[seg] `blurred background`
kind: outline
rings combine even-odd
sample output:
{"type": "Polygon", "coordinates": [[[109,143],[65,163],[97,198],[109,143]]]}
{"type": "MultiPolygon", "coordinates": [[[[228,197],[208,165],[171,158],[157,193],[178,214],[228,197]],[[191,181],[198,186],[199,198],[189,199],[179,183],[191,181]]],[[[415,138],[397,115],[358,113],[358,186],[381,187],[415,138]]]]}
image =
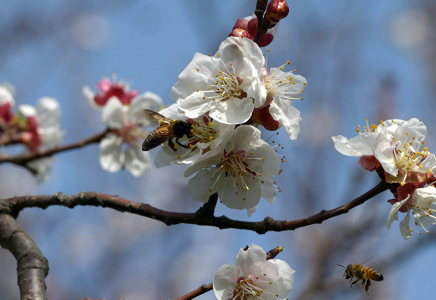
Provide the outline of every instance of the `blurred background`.
{"type": "MultiPolygon", "coordinates": [[[[50,269],[46,282],[48,299],[80,299],[86,297],[104,299],[147,300],[175,298],[212,281],[215,272],[222,264],[233,264],[240,248],[255,242],[267,251],[279,245],[286,249],[276,258],[284,259],[295,271],[295,284],[289,299],[429,299],[433,298],[436,236],[414,234],[407,242],[400,236],[399,221],[386,230],[386,218],[391,205],[385,202],[393,197],[388,191],[345,214],[316,225],[292,231],[259,235],[253,232],[188,225],[167,226],[160,222],[108,209],[90,207],[25,209],[17,220],[36,242],[49,261],[50,269]],[[344,269],[336,265],[362,262],[384,274],[384,282],[373,282],[367,296],[359,283],[352,288],[342,276],[344,269]]],[[[357,125],[364,125],[366,116],[372,125],[383,119],[417,117],[428,126],[427,146],[435,152],[436,20],[436,2],[431,0],[306,1],[289,1],[290,15],[280,22],[279,30],[270,48],[268,66],[278,66],[288,61],[308,82],[303,101],[295,101],[294,106],[302,112],[301,132],[297,141],[290,141],[282,127],[277,140],[286,148],[281,152],[288,158],[277,181],[282,190],[273,206],[262,200],[252,217],[248,218],[245,211],[235,211],[218,204],[216,214],[242,220],[259,221],[268,216],[280,220],[299,219],[344,204],[372,188],[379,180],[377,175],[363,170],[358,164],[358,158],[347,157],[337,153],[330,138],[334,135],[354,136],[357,125]]],[[[253,14],[256,1],[215,0],[153,1],[40,0],[36,1],[1,1],[0,6],[0,82],[7,81],[16,87],[16,104],[35,104],[40,97],[49,96],[59,100],[63,112],[62,125],[66,132],[64,143],[76,141],[103,130],[100,113],[91,108],[81,92],[83,85],[94,87],[98,80],[115,72],[142,92],[151,91],[161,96],[167,105],[172,103],[170,92],[179,74],[191,60],[195,52],[214,53],[230,32],[236,20],[253,14]]],[[[76,194],[82,191],[93,191],[115,195],[170,211],[193,212],[202,205],[191,199],[187,190],[188,178],[183,178],[184,166],[173,166],[152,170],[137,179],[124,170],[113,175],[100,168],[98,144],[57,155],[48,181],[38,184],[30,173],[22,168],[6,164],[0,166],[0,198],[31,194],[76,194]]],[[[6,250],[0,249],[0,299],[19,299],[15,258],[6,250]]],[[[213,291],[197,299],[214,299],[213,291]]],[[[265,139],[272,134],[264,131],[265,139]]]]}

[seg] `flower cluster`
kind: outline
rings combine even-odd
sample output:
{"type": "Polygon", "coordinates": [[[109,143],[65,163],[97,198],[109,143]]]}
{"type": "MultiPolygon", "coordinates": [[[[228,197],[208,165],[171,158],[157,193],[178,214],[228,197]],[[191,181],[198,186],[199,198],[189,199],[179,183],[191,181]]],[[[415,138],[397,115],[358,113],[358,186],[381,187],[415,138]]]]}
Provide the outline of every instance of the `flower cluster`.
{"type": "Polygon", "coordinates": [[[436,188],[430,185],[435,183],[436,157],[424,145],[424,140],[427,133],[427,127],[415,117],[407,121],[401,120],[391,120],[383,121],[378,125],[372,125],[357,129],[358,135],[349,140],[341,135],[333,137],[335,147],[340,153],[350,156],[361,157],[359,163],[365,169],[371,171],[376,170],[387,183],[398,184],[394,199],[389,201],[392,205],[387,222],[388,230],[394,220],[398,220],[398,211],[406,214],[404,220],[400,222],[400,230],[404,239],[409,239],[416,225],[422,227],[426,233],[430,233],[425,227],[436,223],[436,219],[433,216],[433,207],[436,202],[436,188]]]}
{"type": "Polygon", "coordinates": [[[161,128],[146,140],[144,150],[150,149],[147,143],[158,134],[165,135],[168,140],[156,156],[155,165],[159,167],[175,164],[189,164],[184,176],[196,175],[189,181],[189,190],[193,199],[206,203],[212,194],[217,193],[222,203],[231,209],[246,209],[249,216],[253,213],[262,197],[270,203],[274,203],[274,197],[278,188],[272,178],[279,173],[279,163],[284,161],[284,157],[279,157],[274,148],[262,139],[258,125],[262,125],[268,130],[276,130],[283,125],[291,139],[296,139],[299,132],[300,112],[292,106],[293,100],[300,99],[306,84],[305,78],[285,69],[289,62],[278,68],[267,68],[266,61],[260,47],[248,38],[229,37],[220,45],[216,55],[195,54],[193,59],[179,76],[178,81],[172,89],[172,97],[177,103],[161,111],[161,118],[165,118],[161,125],[166,124],[167,128],[161,128]],[[172,131],[175,119],[189,123],[192,129],[182,137],[172,131]],[[177,137],[174,143],[171,137],[177,137]]]}
{"type": "Polygon", "coordinates": [[[294,279],[293,275],[295,272],[287,263],[279,259],[272,259],[266,260],[267,256],[264,250],[258,245],[253,244],[246,250],[240,249],[239,253],[236,258],[234,266],[227,264],[220,267],[215,274],[213,281],[213,289],[216,297],[220,300],[237,299],[246,300],[255,298],[269,300],[283,299],[292,291],[294,279]]]}
{"type": "MultiPolygon", "coordinates": [[[[60,145],[62,138],[62,132],[60,124],[60,117],[61,113],[59,105],[55,99],[46,97],[39,99],[35,107],[25,104],[18,106],[18,113],[12,112],[15,105],[14,97],[15,89],[9,84],[4,83],[0,85],[0,118],[2,145],[17,144],[22,144],[26,146],[25,153],[35,153],[53,148],[60,145]]],[[[48,179],[53,157],[45,157],[29,161],[26,165],[35,175],[37,181],[44,181],[48,179]]]]}
{"type": "Polygon", "coordinates": [[[158,110],[162,107],[163,103],[160,97],[154,93],[148,92],[141,94],[138,91],[129,89],[129,85],[124,81],[118,81],[105,78],[97,83],[99,93],[95,94],[87,85],[83,89],[83,93],[94,108],[102,109],[102,122],[107,126],[109,133],[100,141],[100,164],[104,170],[111,172],[116,172],[124,168],[135,176],[140,176],[151,167],[151,161],[149,153],[141,151],[141,146],[140,144],[145,137],[145,132],[141,129],[148,124],[142,116],[141,112],[145,109],[158,110]]]}

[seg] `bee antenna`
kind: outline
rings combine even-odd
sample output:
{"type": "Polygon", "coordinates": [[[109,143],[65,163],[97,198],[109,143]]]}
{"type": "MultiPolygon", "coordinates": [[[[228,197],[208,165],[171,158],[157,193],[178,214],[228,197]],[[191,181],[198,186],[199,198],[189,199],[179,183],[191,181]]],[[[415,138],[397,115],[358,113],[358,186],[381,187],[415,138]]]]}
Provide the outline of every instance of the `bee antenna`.
{"type": "Polygon", "coordinates": [[[345,266],[338,264],[337,265],[342,267],[345,268],[347,268],[345,266]]]}

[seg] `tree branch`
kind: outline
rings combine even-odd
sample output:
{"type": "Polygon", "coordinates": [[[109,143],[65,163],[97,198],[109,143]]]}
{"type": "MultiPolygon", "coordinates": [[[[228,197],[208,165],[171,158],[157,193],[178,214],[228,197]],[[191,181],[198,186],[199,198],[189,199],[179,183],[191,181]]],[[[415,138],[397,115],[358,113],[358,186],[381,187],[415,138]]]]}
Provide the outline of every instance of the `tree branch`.
{"type": "Polygon", "coordinates": [[[13,254],[17,261],[18,284],[20,289],[21,299],[38,300],[45,300],[47,299],[45,291],[46,291],[45,278],[48,274],[49,267],[47,259],[44,257],[39,248],[29,235],[22,228],[11,215],[5,214],[0,214],[0,246],[7,249],[13,254]]]}
{"type": "Polygon", "coordinates": [[[27,207],[38,207],[44,209],[50,206],[56,205],[72,208],[78,205],[86,206],[107,207],[123,212],[128,212],[157,220],[162,222],[169,226],[182,223],[216,227],[223,229],[231,228],[255,231],[259,234],[263,234],[269,231],[282,231],[293,230],[314,224],[320,224],[326,220],[348,212],[351,209],[361,204],[380,193],[389,189],[389,184],[382,181],[369,191],[353,200],[339,207],[329,210],[323,210],[316,214],[300,219],[288,221],[282,220],[274,220],[268,216],[263,221],[255,222],[250,222],[234,220],[228,218],[224,216],[216,217],[211,214],[205,214],[203,207],[194,213],[182,213],[165,211],[147,204],[134,202],[115,196],[92,192],[82,192],[77,195],[66,195],[59,193],[52,195],[23,196],[0,200],[0,213],[6,213],[17,216],[20,211],[27,207]]]}
{"type": "Polygon", "coordinates": [[[0,155],[0,164],[7,162],[23,166],[27,163],[33,160],[49,156],[66,151],[75,149],[80,148],[92,143],[96,143],[100,142],[103,137],[110,131],[107,129],[100,133],[94,135],[90,137],[67,145],[57,147],[43,151],[41,151],[34,153],[28,153],[12,156],[0,155]]]}
{"type": "Polygon", "coordinates": [[[263,16],[265,12],[268,2],[268,0],[257,0],[255,12],[254,12],[257,18],[258,22],[257,31],[253,41],[257,44],[258,44],[263,35],[268,31],[264,28],[263,23],[263,16]]]}

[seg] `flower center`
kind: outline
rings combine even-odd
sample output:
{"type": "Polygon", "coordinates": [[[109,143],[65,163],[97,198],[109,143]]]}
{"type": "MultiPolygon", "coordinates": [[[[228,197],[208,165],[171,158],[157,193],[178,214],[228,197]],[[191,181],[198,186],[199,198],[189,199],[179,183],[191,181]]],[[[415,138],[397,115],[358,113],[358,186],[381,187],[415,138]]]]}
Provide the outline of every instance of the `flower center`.
{"type": "Polygon", "coordinates": [[[142,128],[135,124],[130,122],[124,125],[124,127],[120,129],[111,129],[111,133],[112,132],[119,136],[119,140],[118,142],[120,146],[122,143],[129,144],[137,144],[139,139],[145,139],[146,135],[142,128]]]}
{"type": "MultiPolygon", "coordinates": [[[[430,154],[427,147],[424,147],[421,152],[419,149],[424,143],[424,142],[417,143],[412,141],[416,140],[414,136],[410,140],[408,131],[406,134],[407,138],[403,144],[398,143],[394,152],[395,161],[398,168],[404,173],[404,177],[403,181],[404,183],[409,172],[425,173],[430,174],[432,173],[431,169],[423,170],[423,165],[421,164],[430,154]],[[418,145],[418,147],[415,151],[414,145],[418,145]],[[412,140],[409,142],[407,141],[412,140]]],[[[392,138],[394,141],[396,139],[392,138]]]]}
{"type": "MultiPolygon", "coordinates": [[[[223,60],[222,60],[220,55],[218,55],[219,60],[225,68],[222,71],[219,66],[211,56],[211,58],[217,68],[218,72],[215,76],[216,80],[215,83],[208,87],[208,90],[204,91],[203,99],[211,99],[214,101],[224,101],[228,100],[232,98],[237,98],[242,99],[246,97],[246,94],[240,87],[243,81],[243,78],[234,76],[236,72],[234,68],[233,63],[229,63],[228,68],[223,60]]],[[[197,70],[199,73],[200,71],[198,68],[197,70]]],[[[199,90],[196,91],[199,92],[199,90]]]]}
{"type": "Polygon", "coordinates": [[[262,294],[274,295],[274,296],[278,297],[278,294],[274,294],[259,286],[267,286],[272,284],[272,282],[265,280],[260,280],[259,277],[266,277],[267,274],[263,274],[258,276],[256,275],[250,275],[246,278],[238,278],[238,285],[234,289],[233,298],[230,300],[249,300],[257,298],[258,299],[263,300],[262,294]]]}
{"type": "Polygon", "coordinates": [[[191,145],[198,143],[209,143],[213,140],[215,139],[215,135],[217,134],[216,130],[212,127],[214,124],[211,119],[207,116],[206,116],[202,118],[192,126],[191,132],[193,137],[189,140],[191,145]]]}

